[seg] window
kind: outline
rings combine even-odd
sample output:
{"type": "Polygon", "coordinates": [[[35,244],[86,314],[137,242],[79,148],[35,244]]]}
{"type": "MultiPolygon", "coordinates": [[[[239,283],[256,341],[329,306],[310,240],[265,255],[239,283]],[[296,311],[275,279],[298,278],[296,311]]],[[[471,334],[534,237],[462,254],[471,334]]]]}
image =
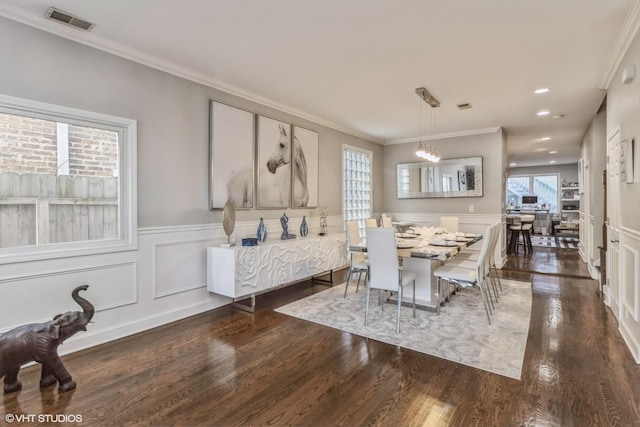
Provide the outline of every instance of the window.
{"type": "Polygon", "coordinates": [[[558,213],[559,197],[559,174],[549,174],[547,175],[535,175],[509,176],[507,183],[507,203],[509,207],[514,207],[519,208],[526,204],[527,199],[523,200],[523,196],[537,196],[537,207],[544,205],[549,207],[550,212],[554,213],[558,213]]]}
{"type": "Polygon", "coordinates": [[[136,125],[135,121],[0,95],[0,253],[0,263],[117,251],[135,248],[135,175],[136,125]]]}
{"type": "Polygon", "coordinates": [[[360,228],[361,236],[364,237],[365,220],[371,217],[371,165],[372,153],[368,151],[358,149],[353,147],[343,146],[343,217],[346,225],[346,221],[357,220],[360,228]]]}

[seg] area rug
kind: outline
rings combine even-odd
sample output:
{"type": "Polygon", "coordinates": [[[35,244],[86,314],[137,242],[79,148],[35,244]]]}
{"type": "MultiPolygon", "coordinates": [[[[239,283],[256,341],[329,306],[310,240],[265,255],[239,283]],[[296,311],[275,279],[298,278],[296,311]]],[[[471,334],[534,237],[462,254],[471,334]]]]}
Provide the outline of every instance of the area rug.
{"type": "Polygon", "coordinates": [[[532,300],[530,283],[502,279],[503,292],[492,316],[492,325],[488,323],[478,288],[465,288],[452,297],[449,303],[442,307],[439,315],[429,311],[416,310],[416,318],[412,318],[412,309],[404,306],[401,311],[401,334],[395,333],[396,305],[386,304],[383,312],[377,304],[376,290],[372,294],[369,312],[369,325],[364,327],[365,293],[363,289],[356,293],[355,286],[350,286],[348,296],[344,298],[344,284],[331,288],[276,309],[281,313],[383,342],[424,353],[515,379],[520,379],[529,326],[532,300]]]}
{"type": "Polygon", "coordinates": [[[532,241],[532,245],[535,247],[550,247],[555,248],[574,249],[578,249],[579,239],[574,237],[569,237],[559,236],[556,243],[556,238],[552,236],[535,236],[535,235],[531,237],[532,241]]]}

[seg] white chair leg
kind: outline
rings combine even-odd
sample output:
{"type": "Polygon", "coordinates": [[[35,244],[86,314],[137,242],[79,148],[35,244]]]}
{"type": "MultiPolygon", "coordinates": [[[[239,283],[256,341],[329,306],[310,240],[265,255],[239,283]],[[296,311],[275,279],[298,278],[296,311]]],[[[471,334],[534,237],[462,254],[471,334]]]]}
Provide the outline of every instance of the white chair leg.
{"type": "Polygon", "coordinates": [[[491,267],[491,269],[494,273],[494,275],[497,281],[501,292],[503,292],[503,289],[501,285],[501,281],[497,270],[498,270],[495,264],[491,267]]]}
{"type": "Polygon", "coordinates": [[[358,271],[358,277],[356,287],[356,293],[358,292],[360,280],[361,279],[362,271],[360,271],[362,270],[358,271]]]}
{"type": "Polygon", "coordinates": [[[491,325],[490,313],[490,309],[487,302],[487,299],[484,292],[483,287],[479,282],[478,285],[479,289],[480,287],[481,297],[481,299],[482,297],[485,308],[485,311],[487,316],[489,325],[491,325]]]}
{"type": "Polygon", "coordinates": [[[415,287],[415,280],[413,280],[413,318],[417,317],[416,316],[416,299],[415,294],[416,296],[415,287]]]}
{"type": "Polygon", "coordinates": [[[366,295],[365,314],[364,325],[367,326],[368,324],[368,314],[370,295],[370,288],[368,285],[366,288],[366,295]]]}
{"type": "Polygon", "coordinates": [[[493,288],[496,299],[496,303],[498,302],[499,296],[498,288],[496,282],[496,280],[494,276],[491,272],[491,269],[489,269],[488,274],[491,284],[493,288]]]}
{"type": "Polygon", "coordinates": [[[438,277],[436,280],[436,314],[439,315],[440,313],[440,298],[441,292],[442,278],[438,277]]]}
{"type": "Polygon", "coordinates": [[[400,321],[401,309],[403,288],[401,284],[399,287],[397,301],[398,299],[397,306],[397,319],[396,332],[400,334],[400,321]]]}
{"type": "Polygon", "coordinates": [[[495,308],[493,305],[485,280],[483,280],[480,284],[485,294],[485,298],[487,299],[487,305],[489,310],[489,314],[492,315],[495,308]]]}
{"type": "Polygon", "coordinates": [[[350,280],[353,270],[351,269],[350,268],[347,280],[345,285],[345,289],[344,298],[346,298],[348,288],[350,280]]]}

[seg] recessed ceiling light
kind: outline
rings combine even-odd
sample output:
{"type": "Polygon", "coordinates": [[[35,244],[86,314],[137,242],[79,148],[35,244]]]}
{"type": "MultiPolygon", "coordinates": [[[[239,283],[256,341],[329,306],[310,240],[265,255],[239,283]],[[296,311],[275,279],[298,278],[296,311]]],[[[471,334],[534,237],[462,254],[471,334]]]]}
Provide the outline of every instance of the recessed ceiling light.
{"type": "Polygon", "coordinates": [[[551,139],[550,137],[544,137],[540,138],[540,141],[547,141],[551,139]]]}
{"type": "Polygon", "coordinates": [[[541,94],[549,92],[549,88],[539,88],[534,91],[535,94],[541,94]]]}
{"type": "Polygon", "coordinates": [[[558,152],[555,150],[551,151],[549,151],[549,154],[555,154],[558,152]]]}
{"type": "Polygon", "coordinates": [[[548,163],[553,164],[557,162],[554,160],[552,160],[548,163]]]}
{"type": "Polygon", "coordinates": [[[545,116],[550,114],[550,112],[545,110],[541,111],[540,111],[536,114],[539,116],[545,116]]]}

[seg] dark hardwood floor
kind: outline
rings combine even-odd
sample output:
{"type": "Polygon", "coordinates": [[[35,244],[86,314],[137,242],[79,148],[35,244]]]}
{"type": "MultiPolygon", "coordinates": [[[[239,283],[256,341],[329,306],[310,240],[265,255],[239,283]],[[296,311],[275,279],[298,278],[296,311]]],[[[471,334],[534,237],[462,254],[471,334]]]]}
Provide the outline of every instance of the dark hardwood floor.
{"type": "Polygon", "coordinates": [[[65,364],[79,385],[75,391],[59,395],[54,387],[39,391],[39,366],[22,370],[23,392],[5,395],[2,417],[6,414],[81,414],[83,426],[160,425],[166,426],[295,425],[305,426],[364,425],[404,426],[635,426],[640,425],[640,368],[634,362],[617,329],[617,322],[600,300],[597,282],[588,278],[577,251],[536,248],[532,256],[511,256],[501,276],[533,282],[533,307],[521,382],[416,352],[385,344],[276,313],[272,309],[326,288],[320,285],[301,284],[258,297],[259,310],[253,315],[226,307],[64,357],[65,364]],[[529,273],[540,268],[545,274],[529,273]]]}

